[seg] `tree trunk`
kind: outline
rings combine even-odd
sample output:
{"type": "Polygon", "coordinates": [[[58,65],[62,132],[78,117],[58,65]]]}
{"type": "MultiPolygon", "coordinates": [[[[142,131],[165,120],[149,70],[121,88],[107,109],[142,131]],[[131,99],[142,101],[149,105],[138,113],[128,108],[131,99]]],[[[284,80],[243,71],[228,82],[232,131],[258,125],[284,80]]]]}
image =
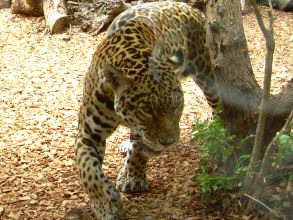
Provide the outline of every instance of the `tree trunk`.
{"type": "Polygon", "coordinates": [[[17,14],[23,14],[31,16],[41,16],[45,15],[46,22],[48,29],[52,34],[61,32],[66,28],[69,26],[69,18],[68,20],[66,5],[65,0],[13,0],[12,3],[12,13],[17,14]]]}
{"type": "Polygon", "coordinates": [[[243,138],[250,134],[255,133],[259,105],[262,91],[253,74],[252,68],[248,54],[248,49],[244,32],[239,0],[222,1],[224,0],[216,1],[211,0],[207,6],[207,20],[208,24],[207,37],[207,43],[210,51],[212,62],[213,63],[221,98],[222,106],[222,118],[225,124],[225,127],[238,137],[243,138]]]}
{"type": "MultiPolygon", "coordinates": [[[[231,133],[236,135],[240,140],[250,135],[255,133],[259,111],[262,91],[255,78],[252,69],[248,53],[248,49],[244,33],[241,13],[240,0],[234,0],[227,1],[223,0],[210,0],[207,5],[206,11],[208,28],[207,35],[207,44],[209,48],[216,76],[221,98],[222,106],[222,117],[225,127],[229,129],[231,133]]],[[[293,79],[288,84],[285,91],[275,96],[270,96],[270,100],[267,110],[267,117],[265,125],[265,138],[261,146],[267,146],[274,136],[277,131],[280,130],[293,107],[293,79]]],[[[249,140],[236,154],[236,157],[230,157],[226,165],[226,172],[228,175],[233,174],[235,165],[235,159],[244,154],[250,154],[252,149],[253,140],[249,140]]]]}

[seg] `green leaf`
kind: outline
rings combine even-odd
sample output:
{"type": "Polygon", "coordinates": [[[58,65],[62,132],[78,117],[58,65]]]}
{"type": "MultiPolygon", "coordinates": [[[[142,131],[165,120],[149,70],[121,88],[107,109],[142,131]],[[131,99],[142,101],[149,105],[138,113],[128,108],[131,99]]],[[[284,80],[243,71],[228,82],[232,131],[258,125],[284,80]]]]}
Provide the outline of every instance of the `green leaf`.
{"type": "Polygon", "coordinates": [[[282,134],[281,136],[280,134],[279,140],[279,144],[283,145],[284,144],[288,143],[291,138],[290,136],[286,134],[282,134]]]}

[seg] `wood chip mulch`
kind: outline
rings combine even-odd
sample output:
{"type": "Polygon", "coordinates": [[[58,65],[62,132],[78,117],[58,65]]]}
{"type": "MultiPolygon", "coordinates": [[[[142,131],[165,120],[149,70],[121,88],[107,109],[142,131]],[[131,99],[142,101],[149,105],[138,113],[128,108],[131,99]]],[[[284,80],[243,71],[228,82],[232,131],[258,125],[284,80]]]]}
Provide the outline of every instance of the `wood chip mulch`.
{"type": "MultiPolygon", "coordinates": [[[[90,203],[79,182],[74,156],[74,141],[77,124],[77,112],[82,92],[83,77],[89,65],[93,52],[103,36],[93,37],[86,33],[81,32],[78,26],[73,26],[65,33],[52,36],[45,34],[45,23],[43,18],[28,17],[10,14],[10,9],[2,9],[0,13],[0,165],[0,219],[61,219],[66,211],[73,207],[86,207],[90,212],[90,203]]],[[[175,219],[253,219],[249,214],[241,214],[234,206],[227,211],[217,204],[206,207],[200,200],[199,190],[193,179],[194,174],[198,166],[200,155],[198,150],[199,146],[191,142],[191,136],[192,124],[195,118],[209,118],[210,110],[205,101],[201,92],[190,79],[183,83],[185,94],[185,109],[180,125],[182,130],[181,141],[178,147],[166,154],[151,160],[148,167],[148,177],[150,181],[150,191],[141,194],[129,195],[123,194],[126,219],[160,219],[164,220],[175,219]]],[[[293,28],[293,14],[275,11],[275,28],[276,48],[273,75],[272,92],[277,93],[288,79],[292,77],[293,67],[293,43],[289,41],[293,28]]],[[[251,60],[257,80],[261,82],[262,78],[264,59],[264,40],[258,28],[253,13],[244,17],[244,23],[251,56],[251,60]]],[[[121,126],[108,141],[104,166],[105,173],[114,181],[123,163],[123,157],[118,151],[118,145],[127,139],[129,130],[121,126]]]]}

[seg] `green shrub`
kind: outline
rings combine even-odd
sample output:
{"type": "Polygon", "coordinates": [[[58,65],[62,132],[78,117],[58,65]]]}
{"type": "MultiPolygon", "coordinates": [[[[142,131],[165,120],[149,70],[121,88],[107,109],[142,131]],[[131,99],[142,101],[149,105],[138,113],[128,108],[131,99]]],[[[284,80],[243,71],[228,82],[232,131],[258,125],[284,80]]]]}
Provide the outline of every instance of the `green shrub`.
{"type": "Polygon", "coordinates": [[[227,160],[229,156],[233,153],[234,149],[232,145],[233,141],[235,137],[234,135],[229,135],[228,131],[223,126],[221,119],[217,117],[213,120],[207,120],[203,121],[197,120],[195,121],[193,131],[193,141],[198,142],[202,145],[202,151],[208,153],[212,160],[218,162],[216,163],[221,163],[227,160]]]}
{"type": "Polygon", "coordinates": [[[284,166],[292,163],[293,161],[293,136],[292,134],[286,135],[288,134],[281,134],[278,140],[278,152],[276,157],[277,161],[277,164],[280,166],[284,166]]]}
{"type": "Polygon", "coordinates": [[[236,148],[241,146],[246,139],[240,142],[240,146],[235,146],[235,136],[229,134],[228,130],[223,127],[223,123],[219,117],[217,117],[213,120],[206,120],[204,121],[196,120],[194,124],[193,133],[193,141],[199,142],[201,145],[201,149],[203,157],[200,161],[199,168],[196,172],[195,179],[200,187],[202,199],[209,195],[216,196],[220,192],[232,189],[236,187],[241,187],[242,185],[247,168],[247,162],[250,158],[250,155],[245,155],[238,158],[235,169],[235,174],[232,176],[224,176],[219,170],[217,166],[215,166],[215,161],[217,165],[224,164],[231,155],[235,152],[236,148]]]}

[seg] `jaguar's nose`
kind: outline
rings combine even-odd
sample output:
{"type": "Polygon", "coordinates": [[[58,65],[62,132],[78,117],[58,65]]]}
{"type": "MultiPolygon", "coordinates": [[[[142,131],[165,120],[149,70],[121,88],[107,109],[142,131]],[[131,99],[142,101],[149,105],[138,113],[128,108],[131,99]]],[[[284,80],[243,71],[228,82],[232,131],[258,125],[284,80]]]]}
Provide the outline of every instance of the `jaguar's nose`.
{"type": "Polygon", "coordinates": [[[176,138],[172,137],[167,137],[169,138],[159,138],[158,140],[160,144],[166,147],[167,147],[175,143],[176,142],[176,138]]]}

